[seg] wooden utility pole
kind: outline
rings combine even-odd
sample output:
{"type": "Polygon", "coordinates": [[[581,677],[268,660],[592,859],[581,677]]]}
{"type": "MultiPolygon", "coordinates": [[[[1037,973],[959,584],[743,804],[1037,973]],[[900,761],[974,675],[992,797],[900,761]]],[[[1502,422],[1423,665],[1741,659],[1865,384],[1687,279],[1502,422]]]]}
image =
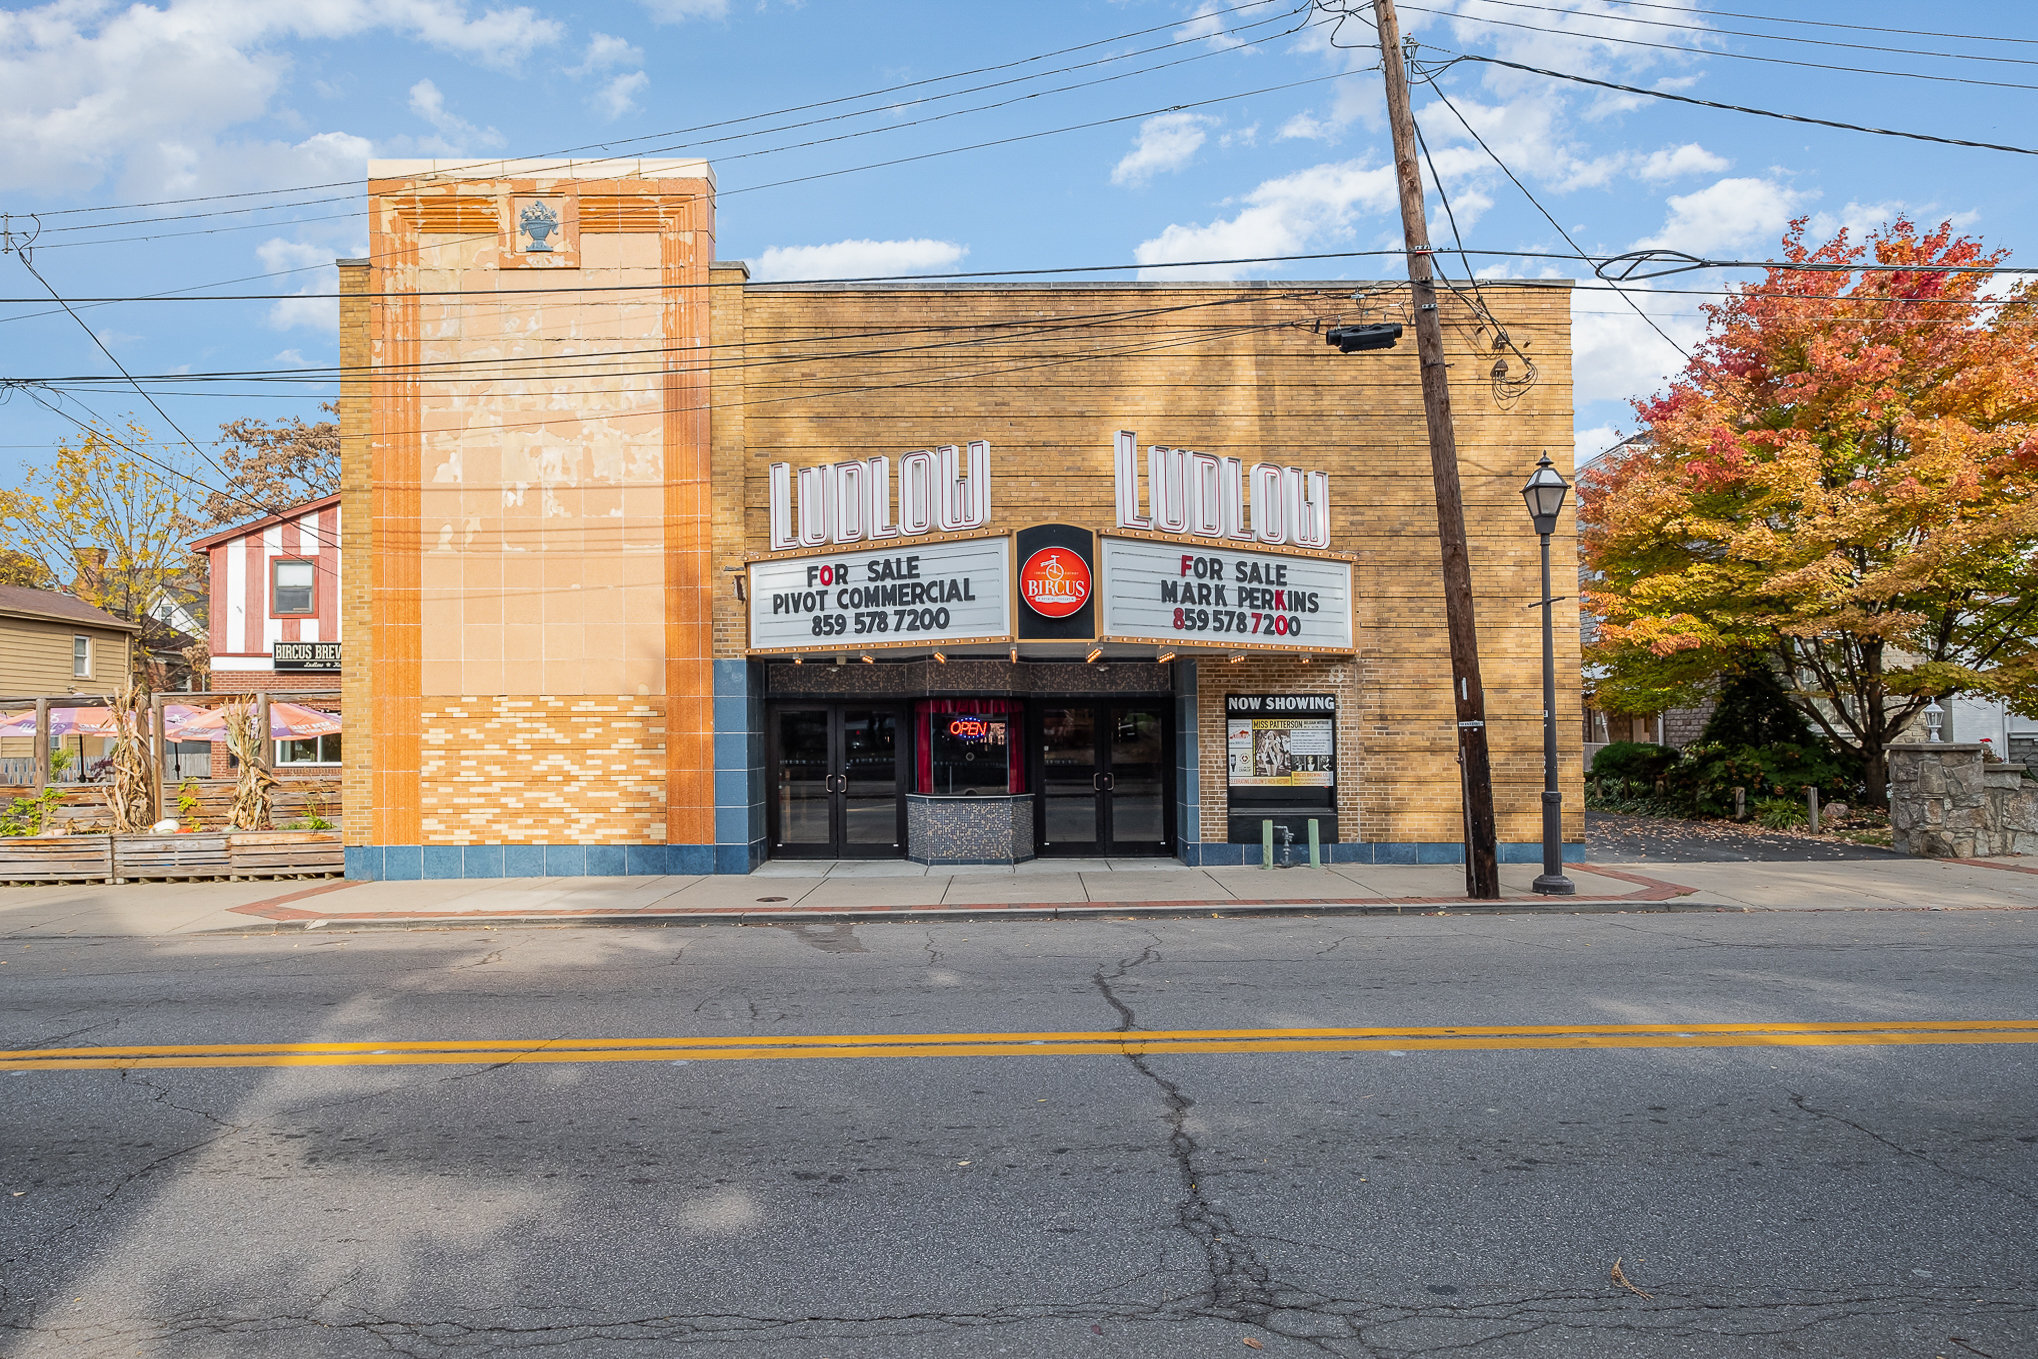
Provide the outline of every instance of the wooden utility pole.
{"type": "Polygon", "coordinates": [[[1476,899],[1499,899],[1495,814],[1459,468],[1424,206],[1424,194],[1400,33],[1393,0],[1374,0],[1414,309],[1414,320],[1434,483],[1460,758],[1465,787],[1468,895],[1476,899]]]}

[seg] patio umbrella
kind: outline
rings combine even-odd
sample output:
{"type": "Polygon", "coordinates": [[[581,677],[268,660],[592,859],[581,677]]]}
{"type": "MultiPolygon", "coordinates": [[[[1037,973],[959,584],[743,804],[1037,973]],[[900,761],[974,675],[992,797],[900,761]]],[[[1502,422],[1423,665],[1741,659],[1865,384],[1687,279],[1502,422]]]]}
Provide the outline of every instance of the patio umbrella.
{"type": "MultiPolygon", "coordinates": [[[[50,708],[48,716],[48,731],[51,736],[69,736],[76,735],[113,737],[118,734],[110,710],[105,706],[75,708],[50,708]]],[[[34,737],[36,733],[36,713],[31,710],[10,716],[0,726],[0,738],[34,737]]]]}
{"type": "MultiPolygon", "coordinates": [[[[276,740],[304,739],[339,732],[342,728],[338,716],[285,701],[272,701],[270,705],[270,738],[276,740]]],[[[169,739],[217,742],[225,741],[226,711],[217,708],[199,712],[167,729],[169,739]]]]}

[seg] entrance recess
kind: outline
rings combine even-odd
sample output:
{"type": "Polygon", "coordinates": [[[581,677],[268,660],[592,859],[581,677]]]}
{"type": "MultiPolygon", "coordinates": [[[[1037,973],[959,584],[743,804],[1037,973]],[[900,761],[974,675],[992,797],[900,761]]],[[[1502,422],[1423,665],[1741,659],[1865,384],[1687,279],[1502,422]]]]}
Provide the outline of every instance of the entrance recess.
{"type": "Polygon", "coordinates": [[[867,705],[818,705],[774,708],[770,721],[770,760],[775,775],[767,825],[772,857],[839,858],[895,858],[904,854],[902,742],[903,719],[897,708],[867,705]]]}
{"type": "Polygon", "coordinates": [[[1039,754],[1036,775],[1036,846],[1042,856],[1110,856],[1163,855],[1170,852],[1169,753],[1165,704],[1131,702],[1039,707],[1036,712],[1033,747],[1039,754]]]}

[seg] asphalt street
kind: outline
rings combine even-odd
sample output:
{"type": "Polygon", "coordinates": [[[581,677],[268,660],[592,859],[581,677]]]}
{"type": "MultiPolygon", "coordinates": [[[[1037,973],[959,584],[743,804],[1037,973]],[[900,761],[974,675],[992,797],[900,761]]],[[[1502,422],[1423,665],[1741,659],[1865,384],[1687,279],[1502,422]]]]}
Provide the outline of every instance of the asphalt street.
{"type": "Polygon", "coordinates": [[[2019,1357],[2038,1349],[2038,1043],[1972,1021],[2038,1020],[2038,913],[2009,910],[967,923],[329,933],[0,942],[0,1049],[141,1048],[123,1069],[0,1069],[0,1352],[10,1356],[663,1355],[712,1347],[718,1357],[1335,1355],[2019,1357]],[[1277,1032],[1400,1026],[1506,1026],[1452,1049],[1430,1036],[1340,1039],[1317,1050],[1206,1050],[1023,1050],[1036,1036],[927,1056],[898,1056],[903,1036],[1277,1032]],[[1714,1045],[1700,1025],[1872,1025],[1851,1038],[1792,1032],[1714,1045]],[[1522,1026],[1650,1026],[1606,1046],[1550,1046],[1522,1026]],[[645,1051],[642,1039],[803,1040],[700,1057],[645,1051]],[[162,1045],[305,1045],[302,1049],[167,1055],[162,1045]],[[867,1035],[844,1056],[800,1055],[839,1035],[867,1035]]]}

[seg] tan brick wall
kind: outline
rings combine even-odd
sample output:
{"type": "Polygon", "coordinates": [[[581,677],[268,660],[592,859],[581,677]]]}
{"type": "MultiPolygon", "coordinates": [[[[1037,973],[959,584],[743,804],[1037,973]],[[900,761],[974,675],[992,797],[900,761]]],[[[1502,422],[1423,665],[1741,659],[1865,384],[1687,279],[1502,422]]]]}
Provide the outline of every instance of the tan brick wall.
{"type": "Polygon", "coordinates": [[[1251,656],[1238,663],[1206,660],[1198,666],[1197,730],[1193,735],[1202,799],[1201,838],[1207,842],[1227,840],[1227,757],[1225,697],[1234,694],[1327,693],[1336,695],[1338,764],[1336,792],[1340,839],[1346,842],[1381,838],[1364,832],[1361,790],[1366,787],[1360,671],[1357,662],[1316,660],[1305,665],[1296,660],[1251,656]]]}
{"type": "Polygon", "coordinates": [[[341,264],[339,342],[341,373],[340,410],[342,482],[341,546],[342,550],[341,606],[346,666],[339,678],[345,712],[355,715],[345,734],[342,777],[343,841],[349,845],[374,844],[372,805],[374,742],[370,677],[374,663],[374,634],[370,621],[375,565],[370,439],[370,386],[368,372],[370,353],[370,267],[362,261],[341,264]]]}
{"type": "Polygon", "coordinates": [[[424,844],[662,844],[665,826],[665,701],[662,697],[576,695],[543,697],[494,696],[428,700],[423,706],[420,805],[424,844]]]}
{"type": "MultiPolygon", "coordinates": [[[[1347,839],[1451,842],[1463,837],[1432,482],[1413,336],[1391,351],[1344,357],[1322,342],[1324,323],[1355,318],[1350,283],[1163,286],[750,286],[743,297],[740,399],[745,429],[745,539],[753,553],[768,548],[768,463],[785,459],[796,467],[981,438],[993,444],[993,528],[1004,531],[1047,520],[1110,527],[1113,511],[1111,448],[1116,429],[1135,429],[1142,444],[1159,443],[1327,469],[1333,478],[1333,549],[1355,555],[1357,665],[1341,769],[1358,814],[1340,816],[1347,839]]],[[[1467,305],[1450,296],[1441,303],[1452,388],[1502,840],[1540,838],[1541,720],[1539,548],[1518,491],[1542,451],[1571,473],[1570,291],[1562,285],[1488,284],[1485,301],[1541,369],[1537,385],[1508,404],[1492,389],[1493,337],[1467,305]]],[[[1559,725],[1567,839],[1582,839],[1579,685],[1575,603],[1558,605],[1559,725]]],[[[1556,594],[1575,595],[1573,505],[1555,535],[1556,594]]],[[[1372,303],[1372,317],[1409,321],[1405,287],[1372,303]]],[[[1222,778],[1204,783],[1205,821],[1222,826],[1222,778]]],[[[717,654],[741,655],[737,628],[717,628],[717,654]]],[[[739,394],[717,374],[717,426],[739,394]]],[[[1206,682],[1231,684],[1235,669],[1217,660],[1206,682]]],[[[1222,724],[1221,703],[1203,721],[1222,724]]]]}

